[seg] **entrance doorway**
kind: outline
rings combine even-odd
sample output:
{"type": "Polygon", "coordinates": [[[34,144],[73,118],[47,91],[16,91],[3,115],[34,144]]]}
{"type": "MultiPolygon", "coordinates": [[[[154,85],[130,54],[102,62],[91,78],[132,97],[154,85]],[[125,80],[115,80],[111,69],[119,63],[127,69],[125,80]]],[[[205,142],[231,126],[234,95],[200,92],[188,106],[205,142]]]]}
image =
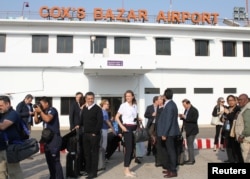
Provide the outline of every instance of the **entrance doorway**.
{"type": "Polygon", "coordinates": [[[122,102],[122,97],[107,97],[103,96],[105,97],[101,97],[101,99],[107,99],[109,101],[110,105],[108,112],[110,117],[115,117],[116,114],[122,102]]]}

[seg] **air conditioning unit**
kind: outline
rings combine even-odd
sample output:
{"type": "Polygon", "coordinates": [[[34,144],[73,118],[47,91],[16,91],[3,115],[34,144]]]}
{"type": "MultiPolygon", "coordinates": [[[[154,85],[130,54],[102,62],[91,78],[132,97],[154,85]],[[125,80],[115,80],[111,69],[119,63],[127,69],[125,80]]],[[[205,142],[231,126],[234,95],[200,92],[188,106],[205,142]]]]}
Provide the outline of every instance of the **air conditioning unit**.
{"type": "Polygon", "coordinates": [[[109,57],[109,49],[108,48],[104,48],[103,51],[103,57],[109,57]]]}

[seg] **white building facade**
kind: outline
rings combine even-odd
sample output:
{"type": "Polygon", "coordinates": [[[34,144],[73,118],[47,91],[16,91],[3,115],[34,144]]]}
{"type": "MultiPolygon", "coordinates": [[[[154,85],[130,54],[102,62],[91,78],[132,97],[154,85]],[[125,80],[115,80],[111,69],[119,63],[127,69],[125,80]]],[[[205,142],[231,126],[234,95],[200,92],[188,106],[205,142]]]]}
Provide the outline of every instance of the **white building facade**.
{"type": "MultiPolygon", "coordinates": [[[[120,103],[124,101],[123,95],[126,90],[132,89],[135,93],[139,108],[139,114],[143,119],[146,106],[152,104],[152,98],[163,93],[166,88],[172,88],[174,92],[174,100],[178,106],[180,114],[184,111],[181,101],[187,97],[199,111],[199,125],[209,125],[212,111],[218,97],[226,97],[231,94],[238,96],[242,93],[250,93],[250,88],[248,84],[250,73],[250,29],[246,27],[233,27],[214,25],[203,26],[199,25],[151,23],[131,22],[133,23],[117,22],[41,20],[0,19],[0,74],[1,78],[0,93],[11,97],[13,108],[28,94],[32,94],[36,99],[42,96],[51,96],[53,106],[57,108],[60,116],[60,125],[65,128],[69,127],[68,107],[76,92],[80,91],[84,93],[92,90],[96,95],[97,105],[104,98],[108,98],[113,106],[110,112],[113,116],[118,109],[120,103]],[[41,44],[45,38],[48,50],[44,52],[41,44]],[[67,51],[68,47],[73,50],[67,51]]],[[[33,127],[42,127],[38,125],[33,127]]]]}

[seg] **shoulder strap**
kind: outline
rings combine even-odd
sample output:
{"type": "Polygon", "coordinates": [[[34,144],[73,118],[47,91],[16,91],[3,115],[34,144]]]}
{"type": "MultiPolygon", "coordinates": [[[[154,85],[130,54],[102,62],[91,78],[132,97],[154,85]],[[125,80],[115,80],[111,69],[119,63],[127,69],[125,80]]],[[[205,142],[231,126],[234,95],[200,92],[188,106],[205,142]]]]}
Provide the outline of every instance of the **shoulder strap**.
{"type": "Polygon", "coordinates": [[[30,135],[30,131],[23,120],[21,119],[19,120],[20,124],[20,125],[22,129],[20,130],[24,129],[22,130],[26,133],[25,134],[29,136],[30,135]]]}

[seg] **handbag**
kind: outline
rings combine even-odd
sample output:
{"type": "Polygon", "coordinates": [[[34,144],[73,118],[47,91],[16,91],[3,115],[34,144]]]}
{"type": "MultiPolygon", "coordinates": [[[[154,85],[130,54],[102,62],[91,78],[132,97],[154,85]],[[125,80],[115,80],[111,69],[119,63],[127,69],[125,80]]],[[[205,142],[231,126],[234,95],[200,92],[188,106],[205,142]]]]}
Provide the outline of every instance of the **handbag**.
{"type": "Polygon", "coordinates": [[[140,123],[137,128],[134,132],[135,140],[136,144],[137,142],[141,142],[148,141],[150,137],[147,127],[146,129],[141,122],[140,123]]]}
{"type": "Polygon", "coordinates": [[[211,123],[209,124],[213,125],[217,125],[220,121],[220,120],[219,116],[212,116],[211,123]]]}
{"type": "Polygon", "coordinates": [[[25,159],[38,152],[39,151],[39,147],[38,142],[35,138],[31,138],[23,141],[18,141],[17,143],[9,144],[7,147],[6,151],[7,159],[8,163],[16,163],[21,161],[25,159]]]}
{"type": "Polygon", "coordinates": [[[54,133],[51,129],[47,128],[44,128],[42,131],[42,133],[41,138],[39,142],[42,143],[51,143],[49,142],[53,139],[54,133]]]}

